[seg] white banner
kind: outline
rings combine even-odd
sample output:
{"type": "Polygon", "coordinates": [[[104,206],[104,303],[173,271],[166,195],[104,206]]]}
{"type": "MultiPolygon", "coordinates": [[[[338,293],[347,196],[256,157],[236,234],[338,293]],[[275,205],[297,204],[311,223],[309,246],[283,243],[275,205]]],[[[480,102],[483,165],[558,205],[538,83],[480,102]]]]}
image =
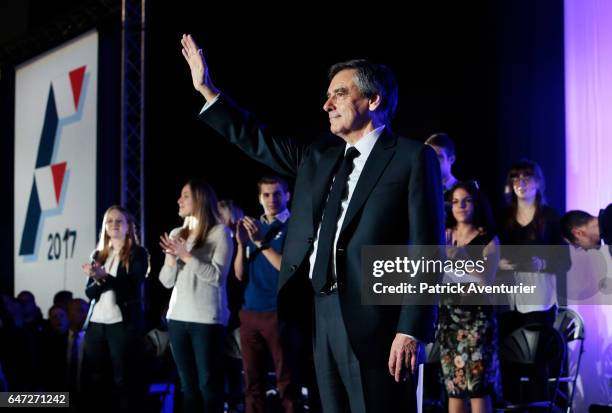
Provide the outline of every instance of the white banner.
{"type": "Polygon", "coordinates": [[[80,268],[94,248],[96,239],[96,184],[98,35],[95,31],[80,37],[25,63],[17,68],[15,79],[15,209],[14,223],[15,251],[15,293],[28,289],[32,292],[45,316],[52,303],[53,295],[60,290],[71,290],[76,297],[83,297],[86,278],[80,268]]]}

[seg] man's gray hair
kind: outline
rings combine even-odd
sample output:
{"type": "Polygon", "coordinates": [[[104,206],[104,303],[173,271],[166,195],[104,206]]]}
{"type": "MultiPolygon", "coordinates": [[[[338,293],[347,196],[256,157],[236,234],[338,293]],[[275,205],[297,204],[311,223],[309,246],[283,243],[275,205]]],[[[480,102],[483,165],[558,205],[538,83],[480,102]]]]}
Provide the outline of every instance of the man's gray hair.
{"type": "Polygon", "coordinates": [[[396,78],[391,69],[384,65],[373,63],[364,59],[357,59],[335,64],[330,67],[328,74],[330,80],[338,73],[343,70],[351,69],[355,70],[354,80],[357,87],[364,96],[368,98],[379,95],[381,99],[381,103],[375,112],[378,117],[385,125],[389,126],[397,108],[398,100],[398,87],[396,78]]]}

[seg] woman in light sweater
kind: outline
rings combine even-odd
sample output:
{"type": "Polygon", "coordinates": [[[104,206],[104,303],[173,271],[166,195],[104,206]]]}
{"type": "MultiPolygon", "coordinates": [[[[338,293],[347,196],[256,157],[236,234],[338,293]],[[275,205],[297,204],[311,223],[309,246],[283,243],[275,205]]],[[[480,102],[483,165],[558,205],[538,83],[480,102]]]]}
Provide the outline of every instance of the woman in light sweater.
{"type": "Polygon", "coordinates": [[[167,315],[171,347],[181,382],[184,398],[184,412],[201,411],[219,413],[223,412],[223,372],[222,363],[224,331],[229,316],[225,286],[233,252],[233,246],[229,229],[221,224],[217,207],[217,198],[212,188],[205,183],[191,180],[183,187],[178,202],[180,215],[184,220],[183,225],[162,236],[160,244],[166,255],[165,262],[158,277],[165,288],[173,288],[167,315]]]}

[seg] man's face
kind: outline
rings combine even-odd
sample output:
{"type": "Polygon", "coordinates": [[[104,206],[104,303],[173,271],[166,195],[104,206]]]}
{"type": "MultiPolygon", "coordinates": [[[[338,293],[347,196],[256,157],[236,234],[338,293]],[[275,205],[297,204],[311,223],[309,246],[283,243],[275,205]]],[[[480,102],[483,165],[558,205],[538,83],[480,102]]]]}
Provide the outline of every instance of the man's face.
{"type": "Polygon", "coordinates": [[[586,249],[598,248],[601,244],[601,240],[599,228],[599,223],[597,218],[592,218],[587,224],[574,228],[572,232],[575,238],[575,242],[573,244],[586,249]]]}
{"type": "Polygon", "coordinates": [[[353,135],[360,134],[366,127],[371,120],[372,111],[379,105],[379,99],[369,99],[362,94],[354,82],[355,69],[346,69],[337,73],[331,80],[327,93],[327,99],[322,108],[328,113],[331,132],[343,138],[353,135]]]}
{"type": "Polygon", "coordinates": [[[57,307],[50,312],[49,317],[50,327],[58,333],[63,333],[67,331],[69,326],[69,322],[68,317],[66,312],[63,308],[57,307]]]}
{"type": "Polygon", "coordinates": [[[449,156],[444,148],[438,146],[430,145],[436,153],[440,164],[442,178],[445,179],[449,178],[451,174],[451,168],[455,160],[455,156],[453,155],[449,156]]]}
{"type": "Polygon", "coordinates": [[[36,313],[37,308],[36,303],[34,297],[31,293],[23,292],[17,296],[17,300],[22,307],[24,315],[27,317],[32,316],[36,313]]]}
{"type": "Polygon", "coordinates": [[[282,185],[277,183],[272,184],[261,184],[260,188],[259,201],[263,208],[266,215],[273,216],[285,210],[290,197],[289,193],[284,191],[282,185]]]}

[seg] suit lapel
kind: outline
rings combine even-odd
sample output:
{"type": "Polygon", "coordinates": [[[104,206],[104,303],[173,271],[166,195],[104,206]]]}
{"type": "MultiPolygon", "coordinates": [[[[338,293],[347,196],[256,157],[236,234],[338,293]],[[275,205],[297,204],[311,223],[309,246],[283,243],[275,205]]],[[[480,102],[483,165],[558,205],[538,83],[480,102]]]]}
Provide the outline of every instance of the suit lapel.
{"type": "Polygon", "coordinates": [[[397,142],[397,138],[385,130],[374,146],[362,171],[351,199],[348,208],[342,227],[341,232],[347,227],[365,202],[374,188],[380,176],[395,153],[395,147],[397,142]]]}
{"type": "Polygon", "coordinates": [[[335,166],[344,154],[345,144],[338,144],[329,148],[322,154],[320,159],[315,168],[311,191],[312,198],[313,226],[315,231],[320,221],[327,196],[328,196],[332,178],[335,171],[335,166]]]}

